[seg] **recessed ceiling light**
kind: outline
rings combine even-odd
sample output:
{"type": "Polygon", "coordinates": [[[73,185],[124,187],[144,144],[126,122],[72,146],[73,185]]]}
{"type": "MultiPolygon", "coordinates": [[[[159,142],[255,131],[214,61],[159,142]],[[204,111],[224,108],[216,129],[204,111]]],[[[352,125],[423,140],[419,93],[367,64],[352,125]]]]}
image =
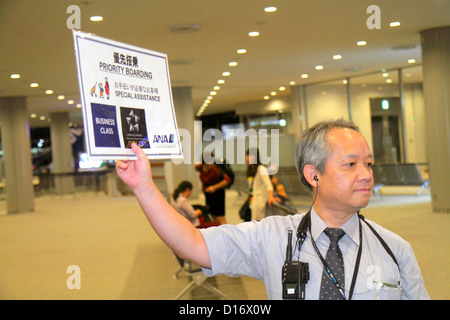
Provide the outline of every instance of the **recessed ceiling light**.
{"type": "Polygon", "coordinates": [[[269,94],[272,96],[276,96],[277,95],[276,91],[273,91],[269,94]]]}
{"type": "Polygon", "coordinates": [[[91,16],[90,19],[90,21],[97,22],[103,21],[103,17],[101,16],[91,16]]]}
{"type": "Polygon", "coordinates": [[[268,100],[271,98],[267,95],[266,94],[263,98],[265,99],[263,100],[268,100]]]}
{"type": "Polygon", "coordinates": [[[210,94],[211,95],[213,96],[217,94],[217,92],[215,91],[211,91],[210,94]]]}
{"type": "Polygon", "coordinates": [[[32,83],[31,82],[30,87],[34,88],[39,87],[39,84],[37,83],[32,83]]]}
{"type": "Polygon", "coordinates": [[[386,79],[386,83],[392,83],[392,79],[386,79]]]}
{"type": "Polygon", "coordinates": [[[10,77],[12,79],[19,79],[20,78],[20,74],[11,74],[10,77]]]}
{"type": "Polygon", "coordinates": [[[410,59],[409,58],[408,63],[412,64],[416,62],[416,60],[414,59],[410,59]]]}
{"type": "Polygon", "coordinates": [[[53,90],[46,90],[45,93],[49,95],[54,93],[53,90]]]}
{"type": "Polygon", "coordinates": [[[225,82],[225,80],[221,79],[220,79],[216,82],[219,84],[224,84],[225,82]]]}
{"type": "Polygon", "coordinates": [[[230,62],[229,65],[229,66],[233,67],[238,65],[238,63],[233,61],[234,62],[230,62]]]}
{"type": "Polygon", "coordinates": [[[280,88],[279,86],[279,91],[284,91],[287,89],[283,86],[281,86],[280,88]]]}
{"type": "Polygon", "coordinates": [[[45,120],[47,118],[44,116],[40,116],[40,120],[45,120]]]}
{"type": "Polygon", "coordinates": [[[37,114],[33,113],[29,116],[32,118],[36,118],[37,116],[37,114]]]}
{"type": "Polygon", "coordinates": [[[68,102],[66,103],[70,104],[74,104],[74,100],[68,100],[68,102]]]}
{"type": "Polygon", "coordinates": [[[245,49],[238,49],[237,52],[239,54],[244,54],[248,51],[245,49]]]}
{"type": "Polygon", "coordinates": [[[315,65],[315,70],[323,70],[323,66],[321,65],[317,65],[316,67],[315,65]]]}
{"type": "Polygon", "coordinates": [[[217,91],[220,90],[220,86],[215,86],[214,85],[213,90],[217,91]]]}
{"type": "Polygon", "coordinates": [[[263,10],[268,13],[269,13],[277,11],[277,8],[273,6],[268,6],[270,7],[267,7],[263,10]]]}
{"type": "Polygon", "coordinates": [[[224,72],[223,71],[222,76],[230,76],[230,72],[224,72]]]}
{"type": "Polygon", "coordinates": [[[342,55],[338,54],[334,55],[333,54],[333,59],[336,60],[342,59],[342,55]]]}
{"type": "Polygon", "coordinates": [[[81,108],[81,104],[77,104],[76,106],[77,108],[81,108]]]}
{"type": "Polygon", "coordinates": [[[301,78],[305,79],[309,77],[309,75],[307,74],[303,74],[302,73],[301,78]]]}
{"type": "Polygon", "coordinates": [[[358,41],[357,44],[359,46],[363,46],[367,44],[367,42],[362,40],[363,41],[358,41]]]}
{"type": "Polygon", "coordinates": [[[397,22],[392,22],[390,23],[390,27],[397,27],[401,25],[400,22],[396,21],[397,22]]]}
{"type": "Polygon", "coordinates": [[[383,73],[382,75],[383,77],[387,77],[390,75],[387,73],[383,73]]]}
{"type": "Polygon", "coordinates": [[[65,98],[65,96],[64,95],[60,95],[56,98],[59,100],[64,100],[65,98]]]}
{"type": "Polygon", "coordinates": [[[250,31],[248,35],[251,37],[256,37],[260,35],[258,31],[252,31],[251,33],[250,31]]]}
{"type": "Polygon", "coordinates": [[[292,86],[296,84],[296,82],[295,81],[291,81],[288,83],[292,86]]]}

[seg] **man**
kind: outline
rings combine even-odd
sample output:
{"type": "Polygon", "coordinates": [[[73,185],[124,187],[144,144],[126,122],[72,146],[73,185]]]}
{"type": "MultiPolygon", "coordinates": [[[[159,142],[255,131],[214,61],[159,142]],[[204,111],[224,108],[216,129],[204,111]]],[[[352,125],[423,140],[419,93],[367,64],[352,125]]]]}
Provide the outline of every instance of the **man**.
{"type": "Polygon", "coordinates": [[[180,256],[201,265],[207,275],[225,274],[231,276],[247,275],[264,281],[269,299],[281,299],[286,290],[282,283],[282,270],[285,262],[289,231],[293,232],[292,258],[309,264],[309,280],[305,286],[304,299],[429,299],[417,262],[410,245],[398,236],[372,222],[367,223],[357,212],[367,206],[373,189],[372,158],[367,142],[353,123],[344,120],[322,121],[305,131],[297,147],[296,164],[302,182],[314,192],[314,200],[310,212],[285,217],[275,216],[256,221],[200,230],[193,228],[191,224],[174,211],[159,192],[151,179],[150,165],[144,153],[135,146],[131,148],[137,156],[137,161],[117,162],[117,174],[132,189],[149,221],[162,240],[180,256]],[[296,231],[301,223],[305,232],[304,241],[300,244],[296,231]],[[333,235],[338,235],[337,239],[333,239],[333,235]]]}

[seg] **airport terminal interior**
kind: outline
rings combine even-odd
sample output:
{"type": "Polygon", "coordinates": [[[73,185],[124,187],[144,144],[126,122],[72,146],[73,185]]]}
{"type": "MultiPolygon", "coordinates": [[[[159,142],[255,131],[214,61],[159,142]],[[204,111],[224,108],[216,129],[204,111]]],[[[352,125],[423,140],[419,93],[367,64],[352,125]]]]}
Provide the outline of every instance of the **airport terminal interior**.
{"type": "MultiPolygon", "coordinates": [[[[259,147],[269,171],[286,190],[290,211],[272,209],[270,214],[283,215],[307,212],[314,199],[301,183],[295,167],[296,142],[304,130],[321,120],[342,118],[354,121],[367,141],[374,159],[373,171],[374,189],[369,205],[360,212],[367,218],[394,232],[411,244],[431,300],[450,299],[450,254],[450,196],[450,147],[450,0],[342,0],[298,1],[286,0],[204,1],[200,0],[136,1],[51,1],[4,0],[0,2],[0,205],[0,299],[87,300],[157,300],[190,299],[267,300],[264,282],[248,277],[205,276],[198,266],[179,260],[159,238],[147,220],[131,190],[118,177],[115,170],[115,159],[90,158],[92,140],[86,122],[89,116],[83,97],[94,92],[81,92],[72,29],[167,55],[171,105],[179,131],[174,136],[164,132],[149,139],[154,143],[180,141],[184,159],[151,158],[153,180],[167,200],[180,181],[187,180],[193,183],[191,204],[205,205],[200,177],[193,166],[206,150],[214,152],[217,159],[226,159],[235,174],[234,184],[225,191],[225,217],[228,224],[243,223],[238,212],[248,196],[249,186],[246,175],[245,151],[253,143],[259,147]]],[[[123,84],[111,81],[111,102],[117,97],[123,84]]],[[[92,89],[103,93],[104,88],[96,84],[92,89]]]]}

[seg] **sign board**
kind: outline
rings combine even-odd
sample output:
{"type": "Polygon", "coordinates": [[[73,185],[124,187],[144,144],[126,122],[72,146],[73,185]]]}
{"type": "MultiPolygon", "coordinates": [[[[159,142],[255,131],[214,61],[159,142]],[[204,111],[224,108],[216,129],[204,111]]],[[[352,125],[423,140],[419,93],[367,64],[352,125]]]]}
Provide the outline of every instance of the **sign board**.
{"type": "Polygon", "coordinates": [[[86,139],[86,148],[89,158],[101,160],[135,159],[135,155],[131,152],[131,143],[134,142],[141,147],[149,159],[167,159],[182,158],[182,151],[173,104],[169,74],[167,55],[74,30],[73,34],[81,99],[83,119],[86,139]]]}

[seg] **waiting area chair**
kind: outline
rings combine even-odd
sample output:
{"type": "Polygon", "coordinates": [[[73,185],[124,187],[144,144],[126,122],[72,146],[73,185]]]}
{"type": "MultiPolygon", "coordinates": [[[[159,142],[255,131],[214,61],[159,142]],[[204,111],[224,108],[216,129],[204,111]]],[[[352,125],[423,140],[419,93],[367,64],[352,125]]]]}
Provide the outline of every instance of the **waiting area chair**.
{"type": "Polygon", "coordinates": [[[173,300],[179,300],[193,289],[197,287],[201,287],[220,297],[221,299],[226,300],[227,298],[222,292],[215,287],[205,281],[209,278],[201,271],[201,267],[195,264],[190,261],[186,260],[180,258],[174,254],[174,255],[180,266],[180,268],[176,271],[174,275],[175,279],[178,279],[180,274],[182,274],[191,277],[191,281],[173,300]]]}
{"type": "Polygon", "coordinates": [[[419,185],[420,187],[419,192],[418,190],[417,196],[420,195],[423,190],[427,189],[430,193],[431,191],[429,187],[429,179],[423,179],[422,175],[419,169],[418,164],[414,163],[410,163],[412,164],[403,164],[399,166],[403,176],[406,185],[419,185]]]}
{"type": "Polygon", "coordinates": [[[380,165],[373,165],[372,167],[374,182],[374,186],[373,193],[375,196],[379,196],[382,197],[381,191],[381,187],[385,186],[386,180],[384,173],[381,168],[380,165]]]}
{"type": "Polygon", "coordinates": [[[429,184],[429,180],[423,178],[417,163],[403,163],[401,164],[381,164],[372,166],[374,181],[374,194],[379,195],[381,187],[386,186],[420,186],[417,196],[421,194],[424,189],[430,191],[429,184]]]}

